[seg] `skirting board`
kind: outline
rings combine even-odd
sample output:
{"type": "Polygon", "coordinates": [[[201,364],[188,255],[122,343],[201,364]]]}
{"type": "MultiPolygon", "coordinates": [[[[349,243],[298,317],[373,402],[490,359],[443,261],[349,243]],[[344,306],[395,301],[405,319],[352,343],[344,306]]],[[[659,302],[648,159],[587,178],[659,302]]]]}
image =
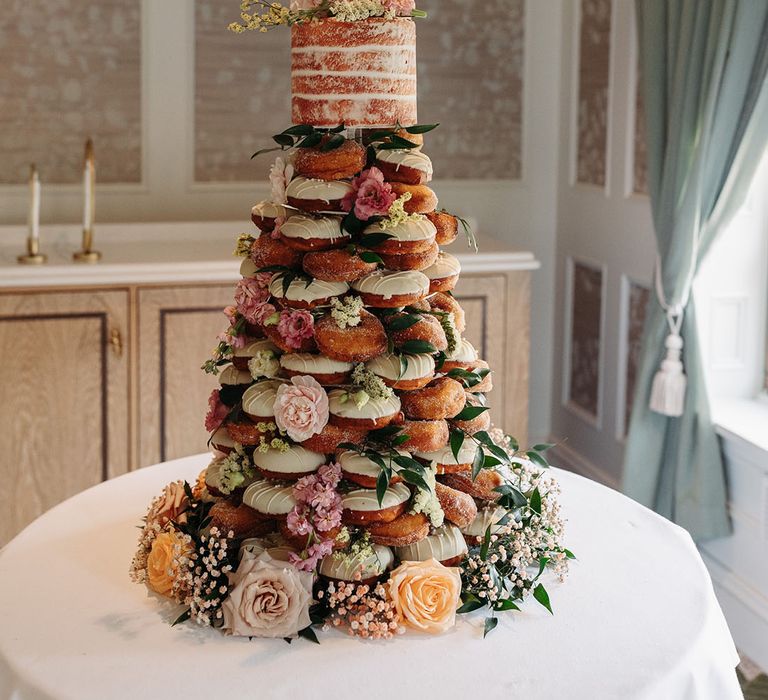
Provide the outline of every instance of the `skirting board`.
{"type": "Polygon", "coordinates": [[[572,448],[562,439],[555,436],[550,436],[549,441],[555,445],[548,454],[548,459],[552,464],[594,480],[615,490],[619,490],[620,484],[616,478],[572,448]]]}

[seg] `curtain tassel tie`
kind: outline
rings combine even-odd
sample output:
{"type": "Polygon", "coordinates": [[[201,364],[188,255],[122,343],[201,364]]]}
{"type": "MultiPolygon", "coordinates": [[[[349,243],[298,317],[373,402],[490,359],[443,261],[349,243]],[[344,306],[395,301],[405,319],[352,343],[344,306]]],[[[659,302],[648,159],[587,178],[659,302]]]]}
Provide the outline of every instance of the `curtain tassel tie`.
{"type": "Polygon", "coordinates": [[[670,417],[680,417],[684,411],[687,380],[681,359],[683,340],[677,329],[673,328],[671,333],[667,336],[665,341],[666,355],[654,377],[649,405],[652,411],[670,417]]]}

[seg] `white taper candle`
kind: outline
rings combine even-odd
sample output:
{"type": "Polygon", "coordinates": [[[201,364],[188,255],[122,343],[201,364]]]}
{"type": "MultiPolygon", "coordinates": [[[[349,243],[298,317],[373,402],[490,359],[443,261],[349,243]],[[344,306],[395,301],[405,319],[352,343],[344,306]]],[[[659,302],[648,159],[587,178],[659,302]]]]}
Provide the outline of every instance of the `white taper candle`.
{"type": "Polygon", "coordinates": [[[31,239],[39,241],[40,210],[41,196],[41,186],[38,172],[36,167],[33,163],[30,168],[30,191],[31,199],[29,217],[29,235],[31,239]]]}

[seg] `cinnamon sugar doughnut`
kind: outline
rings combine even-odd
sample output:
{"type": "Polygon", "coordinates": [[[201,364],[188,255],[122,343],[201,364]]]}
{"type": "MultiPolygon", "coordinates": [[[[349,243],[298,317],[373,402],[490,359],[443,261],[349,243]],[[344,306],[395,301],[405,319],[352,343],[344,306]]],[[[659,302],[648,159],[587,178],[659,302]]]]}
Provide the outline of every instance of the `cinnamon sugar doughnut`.
{"type": "Polygon", "coordinates": [[[453,314],[455,325],[459,333],[463,333],[466,328],[466,321],[464,311],[453,296],[443,292],[439,292],[429,297],[430,309],[453,314]]]}
{"type": "Polygon", "coordinates": [[[435,484],[435,494],[444,512],[445,518],[460,528],[463,528],[471,524],[477,515],[477,507],[472,497],[464,492],[454,489],[439,482],[435,484]]]}
{"type": "Polygon", "coordinates": [[[377,544],[395,547],[400,547],[415,544],[428,536],[430,530],[428,518],[422,513],[412,513],[406,512],[391,522],[370,524],[367,528],[371,541],[377,544]]]}
{"type": "Polygon", "coordinates": [[[291,248],[280,240],[267,235],[261,235],[252,243],[249,254],[250,258],[258,268],[277,266],[292,268],[299,266],[301,264],[302,254],[298,251],[291,248]]]}
{"type": "Polygon", "coordinates": [[[315,339],[320,350],[323,354],[332,359],[345,362],[363,362],[373,358],[385,352],[387,348],[387,336],[381,321],[375,316],[366,310],[362,310],[360,316],[360,323],[356,326],[340,328],[330,314],[321,317],[315,324],[315,339]]]}
{"type": "Polygon", "coordinates": [[[337,449],[339,444],[346,442],[357,444],[362,444],[368,432],[365,428],[343,427],[329,423],[321,430],[321,432],[299,443],[308,450],[326,455],[333,454],[337,449]]]}
{"type": "Polygon", "coordinates": [[[288,344],[278,331],[278,325],[264,325],[264,331],[267,337],[280,349],[287,353],[311,353],[317,351],[317,346],[314,337],[302,338],[300,346],[296,347],[288,344]]]}
{"type": "Polygon", "coordinates": [[[360,525],[375,523],[391,522],[404,513],[411,496],[410,490],[403,483],[397,483],[387,488],[380,504],[375,489],[355,489],[342,495],[342,520],[345,524],[360,525]]]}
{"type": "Polygon", "coordinates": [[[315,279],[333,282],[352,282],[373,271],[377,268],[377,263],[366,263],[356,254],[344,249],[335,249],[326,251],[310,252],[305,255],[302,264],[305,271],[315,279]]]}
{"type": "MultiPolygon", "coordinates": [[[[437,318],[428,314],[420,315],[419,321],[406,329],[394,331],[390,331],[390,337],[396,349],[399,348],[408,341],[413,340],[418,340],[431,343],[437,351],[445,351],[448,346],[445,332],[437,318]]],[[[389,322],[393,321],[406,315],[407,314],[395,314],[385,319],[389,322]]]]}
{"type": "Polygon", "coordinates": [[[482,469],[473,481],[471,475],[466,473],[454,473],[441,476],[440,481],[450,487],[468,494],[474,498],[487,501],[497,501],[501,494],[494,490],[503,484],[503,478],[499,473],[491,469],[482,469]]]}
{"type": "MultiPolygon", "coordinates": [[[[468,392],[473,393],[488,393],[493,389],[492,376],[492,372],[489,372],[479,383],[467,389],[468,392]]],[[[473,370],[485,369],[489,369],[488,363],[483,360],[477,360],[474,364],[473,370]]]]}
{"type": "Polygon", "coordinates": [[[239,539],[262,536],[275,530],[275,521],[259,513],[246,505],[234,505],[231,501],[225,500],[214,503],[210,510],[211,526],[215,526],[223,533],[233,532],[235,539],[239,539]]]}
{"type": "Polygon", "coordinates": [[[254,224],[263,232],[271,232],[275,227],[276,219],[280,218],[284,220],[290,215],[289,210],[282,205],[265,200],[256,204],[251,211],[251,218],[254,224]]]}
{"type": "MultiPolygon", "coordinates": [[[[486,410],[478,415],[474,418],[469,420],[450,420],[450,425],[461,430],[466,433],[472,435],[480,431],[486,431],[490,429],[491,425],[490,413],[486,410]]],[[[482,405],[476,397],[470,393],[466,393],[466,405],[476,407],[482,405]]]]}
{"type": "Polygon", "coordinates": [[[439,245],[448,245],[454,241],[458,235],[458,229],[459,223],[458,218],[444,211],[432,211],[426,213],[427,218],[434,224],[437,230],[436,236],[436,240],[439,245]]]}
{"type": "Polygon", "coordinates": [[[295,153],[294,168],[297,174],[311,179],[332,180],[339,180],[350,179],[362,170],[366,163],[366,151],[361,145],[352,140],[345,140],[343,144],[337,148],[330,150],[322,150],[323,145],[328,141],[331,135],[325,135],[318,146],[297,148],[295,153]]]}
{"type": "Polygon", "coordinates": [[[379,149],[376,154],[376,165],[383,174],[386,180],[392,182],[399,182],[411,185],[421,185],[431,181],[433,173],[433,166],[430,158],[419,149],[379,149]]]}
{"type": "Polygon", "coordinates": [[[422,271],[434,266],[438,259],[440,253],[438,244],[433,242],[429,248],[415,253],[407,253],[393,254],[381,253],[381,257],[385,267],[390,270],[413,270],[422,271]]]}
{"type": "Polygon", "coordinates": [[[450,377],[439,377],[423,388],[412,391],[401,392],[401,398],[402,410],[407,418],[425,420],[438,420],[453,417],[462,410],[466,399],[464,389],[460,383],[450,377]]]}
{"type": "Polygon", "coordinates": [[[437,450],[448,444],[449,438],[449,430],[447,421],[443,419],[439,420],[405,420],[402,425],[402,433],[408,436],[408,441],[404,444],[409,450],[427,452],[437,450]]]}
{"type": "Polygon", "coordinates": [[[413,185],[397,182],[391,182],[390,184],[394,193],[399,197],[407,193],[411,193],[411,198],[404,205],[404,210],[409,214],[427,214],[434,211],[438,203],[438,198],[434,191],[429,187],[425,185],[413,185]]]}

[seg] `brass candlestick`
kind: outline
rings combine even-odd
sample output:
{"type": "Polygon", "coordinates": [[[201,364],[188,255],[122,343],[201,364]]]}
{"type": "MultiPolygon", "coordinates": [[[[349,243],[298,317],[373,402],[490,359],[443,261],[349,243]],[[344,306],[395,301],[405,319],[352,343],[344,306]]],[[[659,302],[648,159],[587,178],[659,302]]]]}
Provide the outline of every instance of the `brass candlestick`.
{"type": "Polygon", "coordinates": [[[36,167],[33,163],[30,167],[30,176],[29,180],[30,190],[30,205],[28,219],[27,253],[17,257],[18,264],[37,265],[47,262],[47,257],[39,252],[39,227],[40,211],[41,189],[39,175],[36,167]]]}
{"type": "Polygon", "coordinates": [[[75,252],[72,257],[75,262],[96,263],[101,259],[101,253],[93,249],[93,244],[95,213],[95,164],[93,143],[90,138],[86,141],[83,176],[84,192],[84,210],[83,221],[82,250],[75,252]]]}

